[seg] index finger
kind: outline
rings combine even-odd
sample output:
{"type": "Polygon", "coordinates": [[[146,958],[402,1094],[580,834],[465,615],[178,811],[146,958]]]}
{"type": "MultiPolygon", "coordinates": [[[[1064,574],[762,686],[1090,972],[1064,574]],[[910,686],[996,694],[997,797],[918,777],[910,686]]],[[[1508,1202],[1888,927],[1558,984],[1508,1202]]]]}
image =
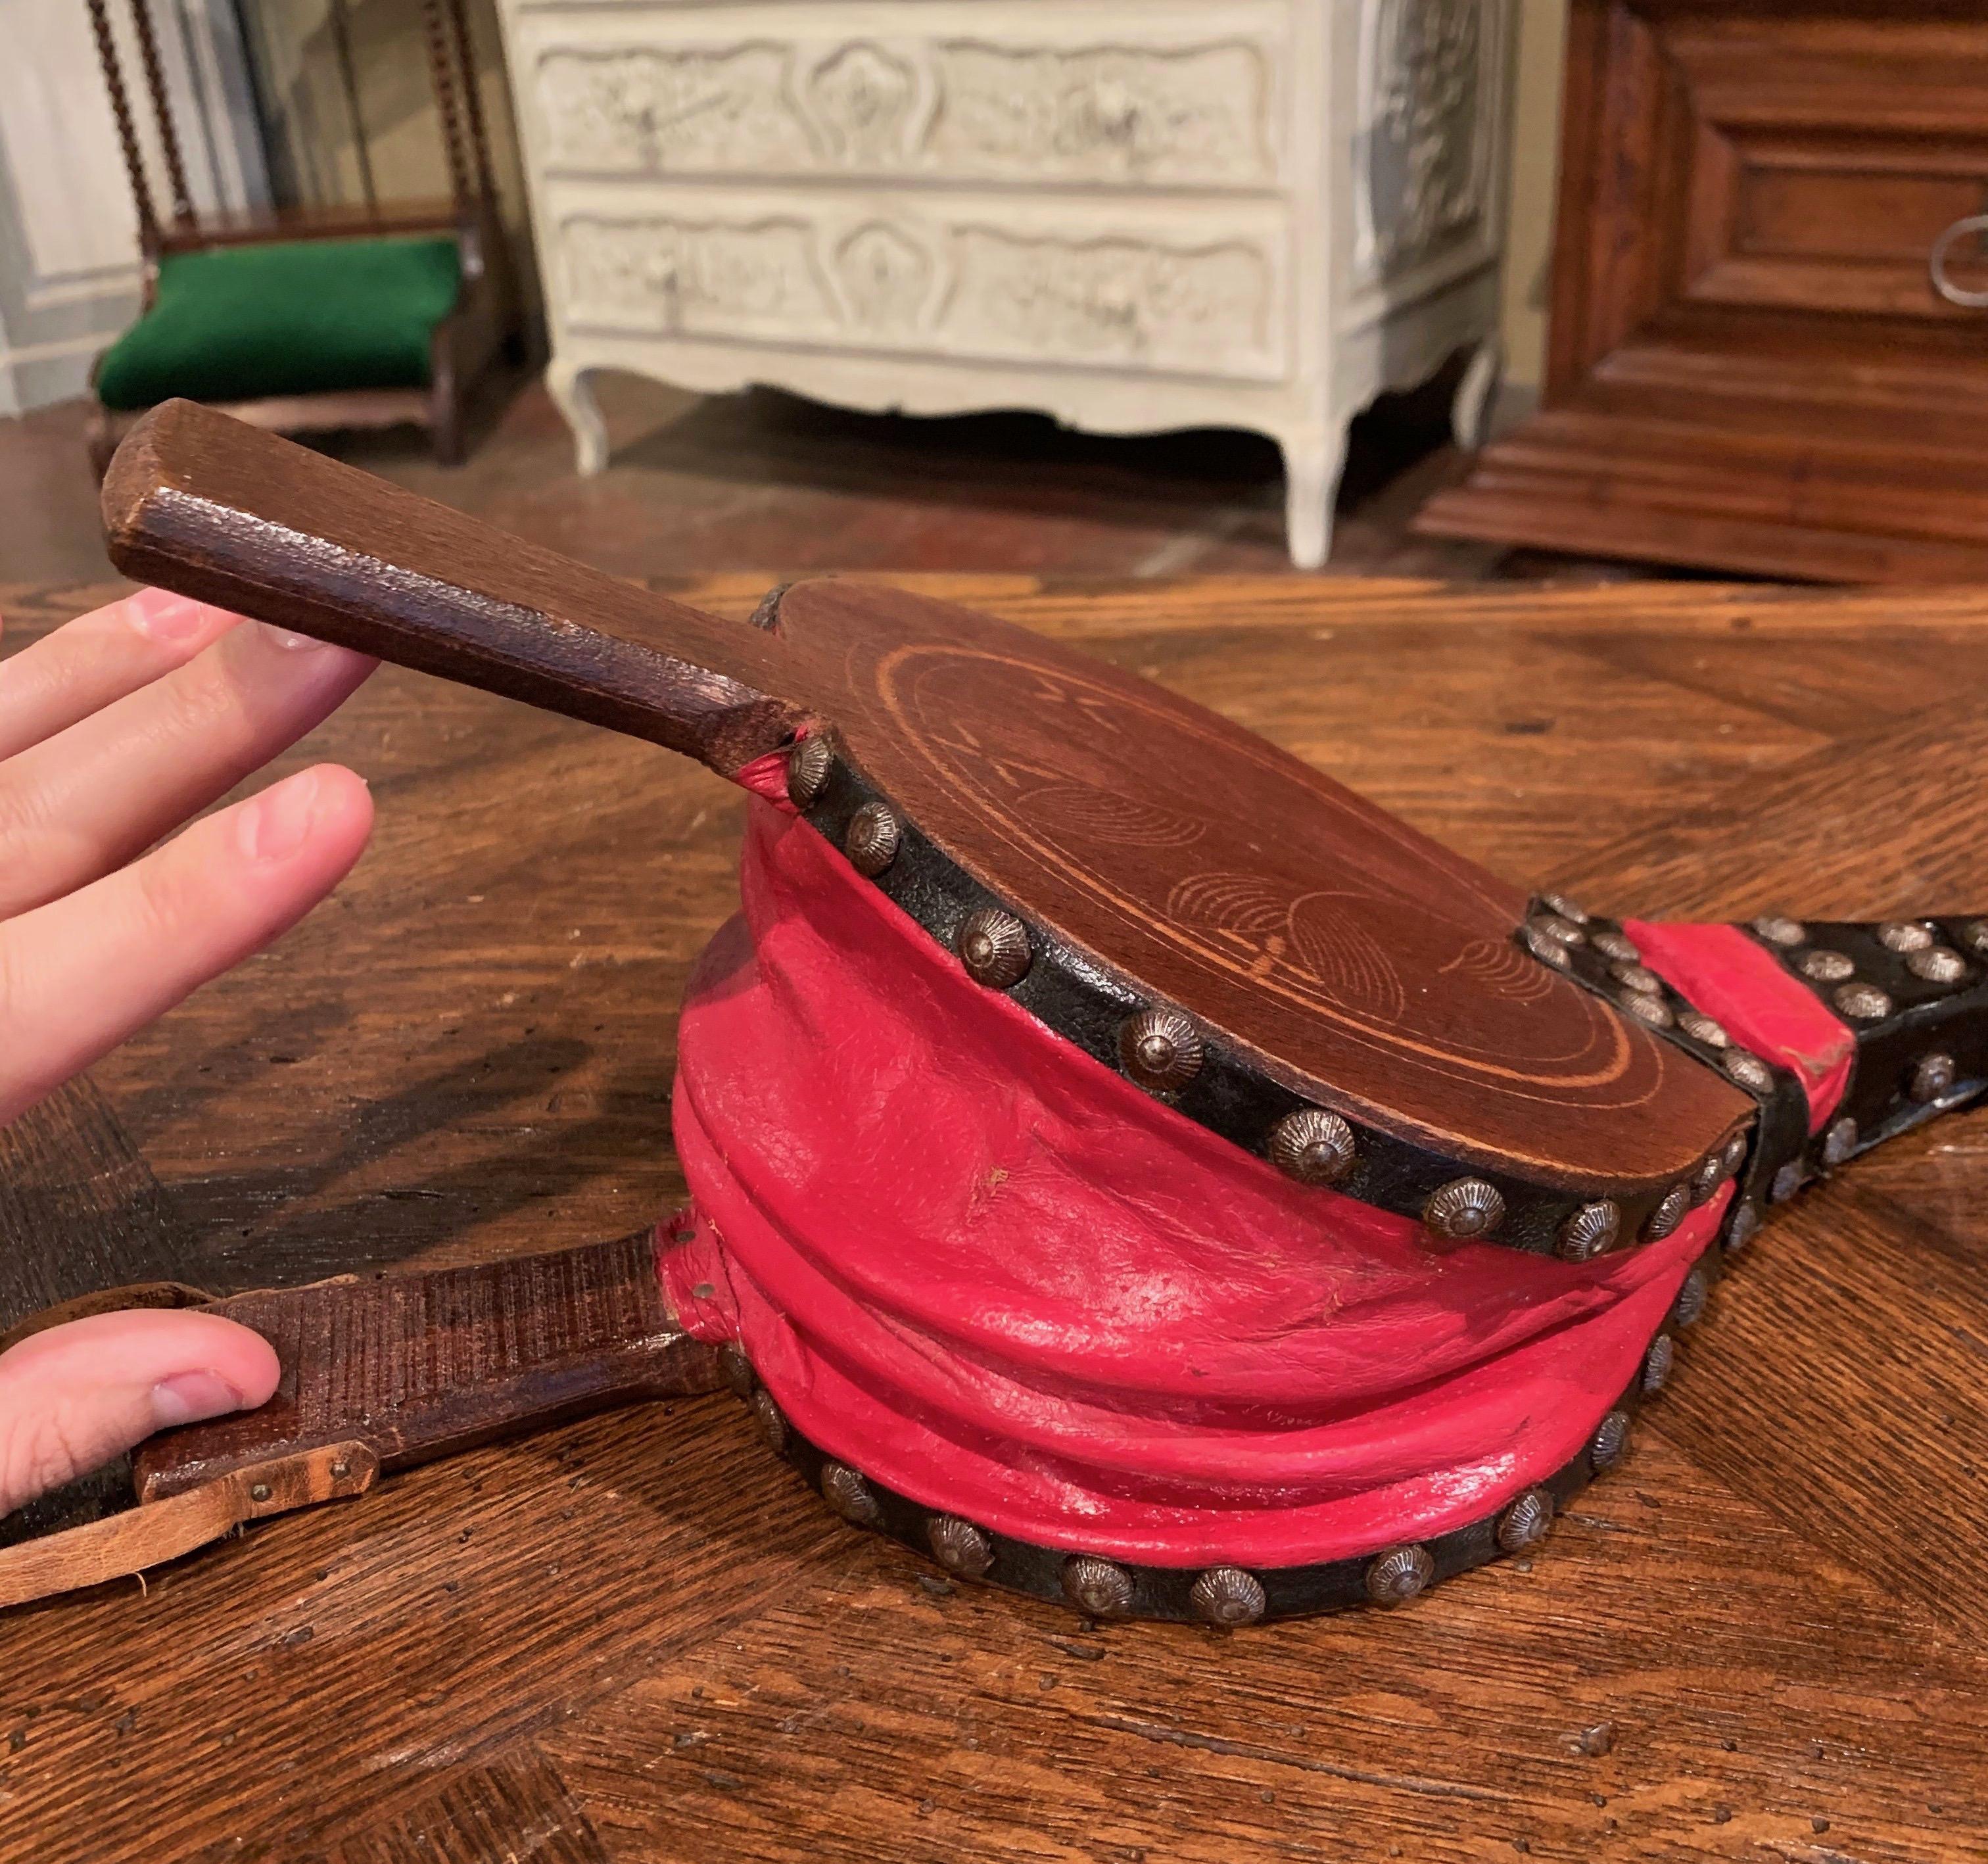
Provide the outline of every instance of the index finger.
{"type": "Polygon", "coordinates": [[[241,621],[238,615],[153,588],[145,588],[63,625],[0,665],[0,759],[39,743],[190,660],[241,621]]]}

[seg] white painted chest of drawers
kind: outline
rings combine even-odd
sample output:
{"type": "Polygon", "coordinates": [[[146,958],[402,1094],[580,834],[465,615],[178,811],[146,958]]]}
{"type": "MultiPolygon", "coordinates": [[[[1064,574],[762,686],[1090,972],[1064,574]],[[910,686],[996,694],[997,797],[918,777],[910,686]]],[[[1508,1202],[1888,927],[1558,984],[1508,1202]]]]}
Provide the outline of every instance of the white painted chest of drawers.
{"type": "Polygon", "coordinates": [[[1021,407],[1101,432],[1240,426],[1276,439],[1287,462],[1289,544],[1300,566],[1324,560],[1347,421],[1383,388],[1412,385],[1469,348],[1457,425],[1471,441],[1495,377],[1513,0],[500,0],[549,319],[552,390],[575,432],[583,472],[606,462],[592,371],[626,368],[705,392],[766,383],[844,406],[925,414],[1021,407]]]}

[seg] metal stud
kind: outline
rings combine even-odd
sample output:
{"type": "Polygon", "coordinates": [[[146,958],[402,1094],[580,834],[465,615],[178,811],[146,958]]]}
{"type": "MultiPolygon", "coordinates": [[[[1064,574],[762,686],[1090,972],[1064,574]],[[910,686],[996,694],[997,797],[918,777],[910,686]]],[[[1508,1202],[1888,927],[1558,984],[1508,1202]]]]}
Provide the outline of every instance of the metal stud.
{"type": "Polygon", "coordinates": [[[252,1501],[259,1503],[265,1503],[272,1500],[272,1490],[269,1483],[258,1483],[252,1485],[250,1490],[250,1497],[252,1501]]]}
{"type": "Polygon", "coordinates": [[[1921,922],[1892,922],[1879,925],[1875,935],[1879,942],[1894,953],[1906,954],[1924,950],[1935,942],[1932,929],[1921,922]]]}
{"type": "Polygon", "coordinates": [[[1580,925],[1567,918],[1550,913],[1537,915],[1529,922],[1530,926],[1550,939],[1569,946],[1577,946],[1586,942],[1586,935],[1580,925]]]}
{"type": "Polygon", "coordinates": [[[1031,956],[1026,927],[1016,916],[996,908],[982,908],[969,915],[960,927],[955,944],[964,966],[975,981],[990,989],[1006,989],[1020,981],[1030,968],[1031,956]]]}
{"type": "Polygon", "coordinates": [[[1554,1517],[1554,1504],[1550,1493],[1543,1487],[1535,1486],[1523,1491],[1510,1504],[1499,1517],[1495,1534],[1499,1548],[1506,1553],[1517,1555],[1537,1545],[1546,1538],[1554,1517]]]}
{"type": "Polygon", "coordinates": [[[720,1349],[719,1358],[722,1374],[729,1389],[740,1399],[751,1399],[758,1382],[749,1361],[737,1345],[728,1344],[720,1349]]]}
{"type": "Polygon", "coordinates": [[[1594,949],[1610,959],[1633,964],[1641,962],[1641,952],[1633,942],[1619,932],[1608,929],[1591,929],[1588,939],[1594,949]]]}
{"type": "Polygon", "coordinates": [[[1723,1057],[1723,1069],[1731,1079],[1757,1094],[1770,1093],[1774,1085],[1773,1071],[1768,1064],[1749,1051],[1736,1048],[1728,1050],[1723,1057]]]}
{"type": "Polygon", "coordinates": [[[1750,1200],[1736,1204],[1729,1221],[1723,1240],[1724,1247],[1727,1251],[1735,1253],[1744,1249],[1758,1233],[1761,1220],[1758,1209],[1750,1200]]]}
{"type": "Polygon", "coordinates": [[[1453,1240],[1470,1240],[1487,1235],[1496,1228],[1505,1214],[1505,1201],[1495,1186],[1482,1179],[1469,1178],[1453,1180],[1432,1193],[1424,1206],[1423,1223],[1435,1235],[1453,1240]]]}
{"type": "Polygon", "coordinates": [[[1969,966],[1958,953],[1946,947],[1936,946],[1910,953],[1906,959],[1907,969],[1915,976],[1925,982],[1942,985],[1958,983],[1969,976],[1969,966]]]}
{"type": "Polygon", "coordinates": [[[1206,1569],[1198,1576],[1189,1592],[1189,1604],[1196,1618],[1206,1623],[1229,1627],[1246,1626],[1261,1619],[1267,1607],[1267,1598],[1262,1584],[1253,1575],[1236,1567],[1219,1567],[1206,1569]]]}
{"type": "Polygon", "coordinates": [[[1674,1233],[1692,1206],[1692,1194],[1689,1183],[1680,1183],[1672,1187],[1645,1221],[1641,1234],[1646,1241],[1658,1241],[1674,1233]]]}
{"type": "Polygon", "coordinates": [[[1171,1094],[1185,1087],[1199,1071],[1205,1057],[1205,1048],[1195,1023],[1185,1013],[1168,1006],[1155,1006],[1129,1018],[1119,1027],[1118,1053],[1125,1072],[1138,1085],[1156,1094],[1171,1094]]]}
{"type": "Polygon", "coordinates": [[[1524,942],[1534,956],[1553,968],[1564,972],[1570,968],[1570,959],[1567,948],[1542,931],[1535,925],[1530,925],[1523,929],[1524,942]]]}
{"type": "Polygon", "coordinates": [[[1783,1164],[1774,1174],[1769,1186],[1769,1201],[1776,1203],[1785,1202],[1797,1194],[1806,1182],[1807,1175],[1805,1165],[1798,1159],[1783,1164]]]}
{"type": "Polygon", "coordinates": [[[1365,1578],[1365,1589],[1371,1601],[1389,1608],[1408,1602],[1421,1594],[1434,1578],[1434,1561],[1425,1548],[1412,1545],[1394,1548],[1377,1557],[1369,1565],[1365,1578]]]}
{"type": "Polygon", "coordinates": [[[1639,993],[1662,994],[1663,987],[1662,982],[1654,972],[1638,962],[1622,962],[1611,966],[1611,974],[1617,981],[1629,989],[1639,993]]]}
{"type": "Polygon", "coordinates": [[[1854,963],[1847,955],[1834,950],[1814,949],[1804,952],[1798,961],[1798,968],[1804,976],[1814,981],[1824,983],[1841,983],[1854,976],[1854,963]]]}
{"type": "Polygon", "coordinates": [[[1581,1206],[1562,1225],[1557,1237],[1556,1252],[1564,1260],[1586,1261],[1614,1247],[1620,1232],[1620,1209],[1613,1200],[1600,1199],[1581,1206]]]}
{"type": "Polygon", "coordinates": [[[1683,1033],[1703,1044],[1717,1050],[1728,1047],[1730,1038],[1724,1027],[1714,1019],[1697,1010],[1690,1010],[1680,1014],[1677,1025],[1683,1033]]]}
{"type": "Polygon", "coordinates": [[[789,1433],[784,1416],[769,1392],[762,1388],[754,1395],[751,1403],[765,1439],[776,1454],[784,1454],[787,1446],[789,1433]]]}
{"type": "Polygon", "coordinates": [[[1953,1058],[1947,1054],[1936,1052],[1922,1056],[1915,1065],[1907,1089],[1908,1097],[1915,1104],[1927,1105],[1941,1099],[1952,1091],[1958,1074],[1953,1058]]]}
{"type": "Polygon", "coordinates": [[[935,1557],[947,1570],[965,1579],[977,1580],[984,1577],[993,1565],[994,1555],[991,1539],[983,1530],[959,1517],[944,1515],[933,1517],[928,1524],[928,1541],[935,1557]]]}
{"type": "Polygon", "coordinates": [[[1673,1336],[1664,1333],[1654,1340],[1645,1354],[1641,1378],[1641,1390],[1647,1395],[1658,1392],[1668,1382],[1675,1365],[1675,1348],[1673,1336]]]}
{"type": "Polygon", "coordinates": [[[820,1475],[821,1491],[831,1508],[844,1519],[857,1526],[875,1527],[881,1518],[881,1511],[874,1495],[865,1479],[856,1470],[833,1461],[824,1465],[820,1475]]]}
{"type": "Polygon", "coordinates": [[[789,800],[799,808],[806,809],[818,800],[826,787],[833,766],[833,754],[827,738],[817,732],[800,739],[789,751],[786,764],[787,790],[789,800]]]}
{"type": "Polygon", "coordinates": [[[1300,1182],[1330,1185],[1344,1178],[1357,1159],[1357,1145],[1352,1129],[1343,1118],[1322,1108],[1305,1108],[1286,1115],[1273,1129],[1269,1144],[1270,1159],[1280,1170],[1300,1182]]]}
{"type": "Polygon", "coordinates": [[[1744,1132],[1733,1135],[1726,1142],[1723,1149],[1722,1163],[1725,1174],[1729,1176],[1736,1175],[1746,1161],[1748,1150],[1748,1136],[1744,1132]]]}
{"type": "Polygon", "coordinates": [[[1661,1029],[1671,1027],[1674,1020],[1672,1013],[1662,996],[1632,992],[1619,1000],[1620,1006],[1647,1024],[1661,1029]]]}
{"type": "Polygon", "coordinates": [[[1960,942],[1978,956],[1988,956],[1988,920],[1977,919],[1969,922],[1961,929],[1960,942]]]}
{"type": "Polygon", "coordinates": [[[1563,894],[1548,893],[1540,896],[1542,903],[1551,913],[1584,927],[1588,925],[1591,915],[1563,894]]]}
{"type": "Polygon", "coordinates": [[[1893,1006],[1888,993],[1869,983],[1857,982],[1841,985],[1834,992],[1832,1001],[1844,1014],[1856,1020],[1875,1020],[1889,1014],[1893,1006]]]}
{"type": "Polygon", "coordinates": [[[1751,923],[1753,931],[1765,942],[1784,948],[1790,948],[1803,942],[1806,936],[1805,930],[1800,922],[1781,915],[1769,915],[1756,918],[1751,923]]]}
{"type": "Polygon", "coordinates": [[[1709,1298],[1710,1281],[1703,1268],[1694,1267],[1686,1277],[1672,1308],[1674,1323],[1681,1328],[1688,1328],[1696,1324],[1702,1317],[1709,1298]]]}
{"type": "Polygon", "coordinates": [[[1834,1121],[1825,1132],[1821,1153],[1823,1163],[1832,1169],[1845,1163],[1855,1152],[1859,1136],[1856,1119],[1845,1115],[1834,1121]]]}
{"type": "Polygon", "coordinates": [[[850,819],[844,837],[845,851],[852,864],[865,877],[874,878],[883,873],[895,859],[901,837],[900,825],[894,813],[886,804],[874,800],[862,806],[850,819]]]}
{"type": "Polygon", "coordinates": [[[1692,1205],[1694,1208],[1709,1201],[1728,1174],[1725,1165],[1723,1150],[1719,1149],[1708,1155],[1695,1172],[1690,1183],[1689,1195],[1692,1205]]]}
{"type": "Polygon", "coordinates": [[[1094,1556],[1077,1555],[1066,1561],[1061,1579],[1065,1594],[1073,1603],[1095,1616],[1122,1615],[1131,1609],[1133,1597],[1133,1581],[1124,1569],[1111,1561],[1094,1556]]]}
{"type": "Polygon", "coordinates": [[[1591,1442],[1589,1453],[1591,1467],[1598,1471],[1611,1467],[1620,1459],[1628,1445],[1630,1423],[1628,1414],[1620,1409],[1610,1411],[1602,1419],[1591,1442]]]}

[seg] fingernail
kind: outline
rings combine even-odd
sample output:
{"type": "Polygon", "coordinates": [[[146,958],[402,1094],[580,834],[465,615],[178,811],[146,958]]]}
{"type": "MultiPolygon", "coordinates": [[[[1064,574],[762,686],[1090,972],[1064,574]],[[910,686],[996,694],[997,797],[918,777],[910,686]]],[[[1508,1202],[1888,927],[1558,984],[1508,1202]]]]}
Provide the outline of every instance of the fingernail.
{"type": "Polygon", "coordinates": [[[136,630],[156,641],[171,644],[184,642],[196,637],[206,627],[206,614],[203,605],[164,589],[147,587],[125,600],[124,613],[136,630]]]}
{"type": "Polygon", "coordinates": [[[276,785],[250,802],[244,809],[238,830],[242,852],[253,861],[279,861],[293,857],[307,839],[313,824],[320,786],[316,772],[307,771],[276,785]]]}
{"type": "Polygon", "coordinates": [[[328,644],[313,637],[265,624],[262,631],[272,644],[286,651],[294,651],[317,649],[328,644]]]}
{"type": "Polygon", "coordinates": [[[244,1395],[218,1375],[205,1370],[175,1375],[154,1385],[150,1396],[154,1429],[163,1429],[222,1415],[242,1408],[244,1395]]]}

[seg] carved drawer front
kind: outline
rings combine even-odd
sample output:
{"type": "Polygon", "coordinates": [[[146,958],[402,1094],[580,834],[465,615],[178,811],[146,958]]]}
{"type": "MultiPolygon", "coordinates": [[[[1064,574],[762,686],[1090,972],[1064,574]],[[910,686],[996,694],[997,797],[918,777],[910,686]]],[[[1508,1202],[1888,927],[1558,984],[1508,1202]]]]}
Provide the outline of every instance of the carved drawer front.
{"type": "Polygon", "coordinates": [[[1279,76],[1286,19],[1282,7],[1259,0],[1215,0],[1201,7],[1161,6],[1116,32],[1104,8],[1093,26],[1083,8],[909,5],[862,9],[881,29],[855,34],[835,23],[854,9],[829,6],[778,8],[631,6],[575,12],[518,6],[519,83],[536,120],[536,164],[543,173],[570,177],[853,176],[975,182],[1271,189],[1280,178],[1279,76]]]}
{"type": "Polygon", "coordinates": [[[741,340],[1260,381],[1286,374],[1284,245],[1276,210],[1220,208],[1196,216],[1117,211],[1101,222],[1075,211],[1019,218],[1011,201],[935,197],[897,202],[708,189],[659,197],[593,187],[555,194],[546,227],[556,254],[556,313],[565,330],[610,337],[741,340]]]}

